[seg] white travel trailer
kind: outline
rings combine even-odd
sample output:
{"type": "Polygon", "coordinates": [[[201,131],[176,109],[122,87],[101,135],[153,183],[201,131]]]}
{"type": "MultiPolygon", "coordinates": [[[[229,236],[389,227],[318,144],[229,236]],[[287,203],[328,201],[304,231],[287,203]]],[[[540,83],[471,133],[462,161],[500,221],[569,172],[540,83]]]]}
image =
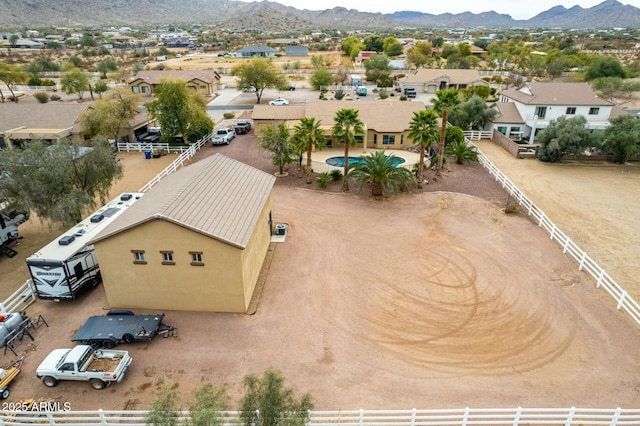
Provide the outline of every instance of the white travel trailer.
{"type": "Polygon", "coordinates": [[[118,216],[137,201],[144,193],[126,193],[108,203],[96,212],[26,259],[30,274],[39,298],[58,301],[65,300],[74,300],[77,294],[84,289],[97,285],[101,280],[99,267],[93,245],[85,244],[89,241],[118,216]]]}

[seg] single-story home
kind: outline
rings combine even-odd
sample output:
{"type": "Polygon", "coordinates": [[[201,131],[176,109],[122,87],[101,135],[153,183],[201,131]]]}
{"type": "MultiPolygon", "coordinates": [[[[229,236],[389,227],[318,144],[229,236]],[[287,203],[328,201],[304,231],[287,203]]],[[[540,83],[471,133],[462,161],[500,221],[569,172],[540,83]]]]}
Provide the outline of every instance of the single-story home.
{"type": "Polygon", "coordinates": [[[274,176],[220,154],[216,154],[185,167],[164,178],[88,243],[94,245],[103,280],[107,300],[110,308],[247,313],[261,269],[268,251],[274,226],[272,222],[272,191],[275,180],[274,176]]]}
{"type": "Polygon", "coordinates": [[[490,85],[487,81],[483,80],[478,70],[468,69],[420,69],[413,73],[409,74],[399,80],[400,87],[403,93],[405,88],[413,88],[418,93],[423,93],[434,94],[438,91],[451,88],[462,89],[472,86],[484,85],[488,86],[490,85]]]}
{"type": "MultiPolygon", "coordinates": [[[[5,102],[0,104],[0,149],[20,147],[31,140],[40,139],[48,143],[53,143],[64,138],[74,139],[82,141],[86,140],[82,127],[80,118],[83,113],[92,107],[94,103],[65,103],[51,102],[43,104],[5,102]]],[[[138,112],[125,128],[121,129],[119,140],[127,142],[134,141],[137,129],[145,127],[149,121],[148,114],[144,112],[138,112]]]]}
{"type": "Polygon", "coordinates": [[[275,57],[277,53],[275,49],[267,46],[255,45],[250,45],[238,50],[233,53],[237,57],[249,58],[254,57],[275,57]]]}
{"type": "Polygon", "coordinates": [[[155,93],[155,87],[163,81],[182,80],[186,82],[188,87],[199,93],[207,97],[212,96],[220,87],[221,76],[216,71],[210,70],[154,70],[150,71],[141,71],[127,83],[134,93],[138,93],[150,96],[155,93]]]}
{"type": "Polygon", "coordinates": [[[365,135],[357,138],[358,146],[364,148],[374,148],[403,149],[415,144],[408,138],[409,124],[415,112],[425,109],[425,104],[419,101],[408,101],[390,100],[370,102],[361,102],[341,100],[314,100],[309,102],[304,106],[278,106],[256,105],[252,113],[256,131],[266,126],[284,122],[292,129],[300,119],[307,117],[313,117],[321,123],[321,128],[326,132],[328,145],[334,146],[343,142],[334,140],[330,137],[335,115],[338,110],[345,108],[355,109],[359,111],[359,118],[364,123],[365,135]]]}

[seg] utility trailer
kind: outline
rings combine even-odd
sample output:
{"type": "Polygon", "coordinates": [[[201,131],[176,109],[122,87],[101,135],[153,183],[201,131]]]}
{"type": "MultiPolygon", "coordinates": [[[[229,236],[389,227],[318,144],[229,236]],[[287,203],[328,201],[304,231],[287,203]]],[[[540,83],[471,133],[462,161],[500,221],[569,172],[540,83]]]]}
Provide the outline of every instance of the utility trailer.
{"type": "Polygon", "coordinates": [[[144,193],[125,193],[113,200],[53,241],[26,259],[27,266],[36,289],[37,296],[41,299],[48,299],[57,301],[66,300],[74,300],[82,290],[96,285],[101,282],[100,270],[93,245],[87,245],[88,242],[141,197],[144,193]]]}
{"type": "Polygon", "coordinates": [[[171,336],[177,336],[176,328],[163,323],[164,314],[150,315],[135,315],[133,312],[124,310],[109,311],[105,316],[91,316],[72,338],[72,342],[77,342],[91,346],[96,349],[103,347],[110,349],[121,343],[129,343],[143,341],[149,341],[157,335],[171,336]]]}

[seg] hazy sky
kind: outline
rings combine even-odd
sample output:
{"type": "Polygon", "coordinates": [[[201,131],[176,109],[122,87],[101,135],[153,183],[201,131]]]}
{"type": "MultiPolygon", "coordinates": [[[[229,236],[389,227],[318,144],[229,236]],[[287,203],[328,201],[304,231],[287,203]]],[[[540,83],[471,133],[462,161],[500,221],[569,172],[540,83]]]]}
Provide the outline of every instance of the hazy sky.
{"type": "MultiPolygon", "coordinates": [[[[604,0],[585,0],[573,1],[551,0],[494,0],[490,1],[454,0],[439,1],[428,0],[301,0],[273,0],[279,3],[300,9],[323,10],[339,6],[358,10],[362,12],[374,12],[391,13],[397,11],[416,11],[433,14],[449,13],[459,13],[467,11],[477,13],[491,11],[510,15],[515,19],[528,19],[555,6],[561,5],[568,8],[578,5],[584,8],[588,8],[604,2],[604,0]]],[[[640,8],[640,0],[618,0],[623,4],[630,5],[640,8]]]]}

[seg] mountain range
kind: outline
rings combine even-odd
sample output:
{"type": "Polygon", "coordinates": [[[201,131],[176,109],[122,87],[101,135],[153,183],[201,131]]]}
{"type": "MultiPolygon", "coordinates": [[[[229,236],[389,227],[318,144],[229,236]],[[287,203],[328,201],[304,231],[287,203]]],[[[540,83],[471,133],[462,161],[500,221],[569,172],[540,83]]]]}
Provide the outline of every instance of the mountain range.
{"type": "Polygon", "coordinates": [[[134,26],[181,25],[198,23],[204,26],[214,25],[219,28],[237,31],[251,29],[265,32],[282,33],[326,28],[339,29],[374,29],[408,27],[432,28],[509,27],[540,28],[640,28],[640,9],[614,0],[609,0],[587,9],[577,6],[568,9],[562,6],[556,6],[527,20],[514,20],[509,14],[490,11],[476,14],[469,12],[455,14],[447,13],[437,15],[415,11],[400,11],[390,14],[372,13],[339,7],[323,10],[302,10],[270,1],[244,2],[228,0],[67,0],[0,0],[0,28],[64,26],[73,27],[125,25],[134,26]]]}

